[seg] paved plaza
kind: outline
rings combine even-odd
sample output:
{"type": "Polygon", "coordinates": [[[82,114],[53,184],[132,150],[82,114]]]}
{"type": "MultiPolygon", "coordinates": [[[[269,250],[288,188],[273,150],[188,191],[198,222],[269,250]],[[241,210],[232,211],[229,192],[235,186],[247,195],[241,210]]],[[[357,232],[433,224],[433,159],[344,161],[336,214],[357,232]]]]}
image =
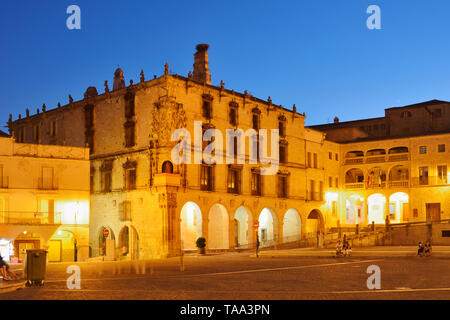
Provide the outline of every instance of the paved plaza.
{"type": "Polygon", "coordinates": [[[66,272],[69,263],[48,264],[47,281],[43,287],[35,288],[25,288],[7,293],[1,293],[1,299],[146,299],[159,300],[184,299],[205,300],[216,299],[263,300],[270,299],[293,300],[328,299],[450,299],[450,247],[436,247],[434,256],[428,257],[416,257],[414,247],[377,247],[375,248],[355,248],[350,257],[334,257],[331,249],[302,249],[271,251],[263,251],[258,259],[254,257],[253,252],[231,253],[204,256],[192,255],[185,256],[184,263],[185,271],[180,271],[180,258],[146,262],[145,274],[136,274],[132,265],[122,263],[122,269],[111,272],[114,262],[78,263],[81,269],[81,290],[69,290],[66,283],[69,276],[66,272]],[[367,286],[368,273],[367,268],[373,264],[381,269],[381,290],[369,290],[367,286]]]}

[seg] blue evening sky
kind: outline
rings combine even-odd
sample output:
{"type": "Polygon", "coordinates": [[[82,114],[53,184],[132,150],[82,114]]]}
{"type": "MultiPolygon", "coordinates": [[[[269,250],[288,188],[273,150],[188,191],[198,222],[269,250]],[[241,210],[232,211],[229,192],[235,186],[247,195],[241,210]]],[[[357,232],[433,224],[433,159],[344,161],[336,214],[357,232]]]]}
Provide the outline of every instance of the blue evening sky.
{"type": "Polygon", "coordinates": [[[207,0],[163,1],[30,0],[3,2],[0,11],[0,31],[2,42],[0,54],[0,122],[5,123],[10,112],[15,120],[28,107],[33,114],[45,103],[48,109],[54,108],[59,100],[64,106],[68,101],[69,92],[76,101],[82,99],[87,86],[95,86],[103,94],[105,80],[112,86],[114,70],[119,66],[124,70],[126,84],[131,78],[136,84],[142,67],[147,79],[163,74],[165,61],[170,64],[170,72],[187,76],[192,67],[195,44],[210,43],[209,58],[213,84],[218,85],[223,79],[226,88],[242,92],[246,90],[258,98],[272,97],[273,102],[291,108],[295,102],[298,111],[307,113],[306,125],[331,122],[336,115],[343,121],[384,115],[384,108],[405,105],[433,99],[450,100],[450,0],[401,0],[267,1],[233,0],[221,1],[207,0]],[[81,30],[68,30],[66,26],[66,9],[71,3],[81,7],[81,30]],[[366,28],[367,8],[371,3],[381,7],[381,30],[370,30],[366,28]]]}

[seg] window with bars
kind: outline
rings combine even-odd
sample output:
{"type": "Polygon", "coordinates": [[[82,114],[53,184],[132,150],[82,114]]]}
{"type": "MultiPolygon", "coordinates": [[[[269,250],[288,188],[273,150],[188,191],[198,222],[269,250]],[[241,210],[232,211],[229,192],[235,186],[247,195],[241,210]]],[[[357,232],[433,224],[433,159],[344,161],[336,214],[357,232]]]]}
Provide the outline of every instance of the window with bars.
{"type": "Polygon", "coordinates": [[[228,193],[240,194],[240,184],[241,170],[237,168],[228,167],[228,174],[227,187],[228,193]]]}
{"type": "Polygon", "coordinates": [[[288,175],[284,174],[279,174],[278,177],[278,197],[283,198],[287,198],[288,196],[288,175]]]}
{"type": "Polygon", "coordinates": [[[212,117],[212,97],[209,95],[203,95],[202,104],[202,111],[203,117],[207,119],[211,119],[212,117]]]}
{"type": "Polygon", "coordinates": [[[136,168],[128,168],[130,169],[126,169],[125,176],[125,186],[127,190],[135,190],[136,188],[136,168]]]}
{"type": "Polygon", "coordinates": [[[251,179],[251,193],[252,195],[261,196],[262,194],[262,178],[260,172],[255,172],[252,172],[251,179]]]}
{"type": "Polygon", "coordinates": [[[287,143],[281,143],[280,141],[279,148],[279,162],[282,163],[287,163],[287,143]]]}
{"type": "Polygon", "coordinates": [[[214,167],[210,165],[201,164],[201,171],[200,182],[201,190],[209,191],[213,191],[214,189],[214,167]]]}

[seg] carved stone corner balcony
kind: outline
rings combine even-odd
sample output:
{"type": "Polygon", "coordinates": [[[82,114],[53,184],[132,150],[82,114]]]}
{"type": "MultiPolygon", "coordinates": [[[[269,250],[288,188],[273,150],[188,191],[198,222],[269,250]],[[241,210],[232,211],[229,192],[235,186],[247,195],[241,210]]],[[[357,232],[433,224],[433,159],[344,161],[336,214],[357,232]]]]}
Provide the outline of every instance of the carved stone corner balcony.
{"type": "Polygon", "coordinates": [[[181,185],[181,178],[180,174],[163,173],[159,173],[154,175],[154,186],[167,186],[180,187],[181,185]]]}

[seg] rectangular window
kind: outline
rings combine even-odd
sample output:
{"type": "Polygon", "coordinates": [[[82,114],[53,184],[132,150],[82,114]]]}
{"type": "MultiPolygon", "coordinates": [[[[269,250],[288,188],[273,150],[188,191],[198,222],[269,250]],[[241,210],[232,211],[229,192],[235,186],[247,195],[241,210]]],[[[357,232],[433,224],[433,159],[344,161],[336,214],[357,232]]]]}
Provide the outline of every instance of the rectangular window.
{"type": "Polygon", "coordinates": [[[102,191],[105,192],[111,192],[111,171],[106,171],[102,172],[102,191]]]}
{"type": "Polygon", "coordinates": [[[262,194],[262,183],[261,176],[259,172],[252,172],[251,189],[252,196],[253,195],[261,196],[262,194]]]}
{"type": "Polygon", "coordinates": [[[284,121],[279,121],[279,136],[281,137],[285,137],[286,135],[286,122],[284,121]]]}
{"type": "Polygon", "coordinates": [[[333,184],[333,180],[332,177],[329,177],[328,181],[329,179],[328,184],[329,188],[332,188],[333,187],[332,182],[333,184]]]}
{"type": "Polygon", "coordinates": [[[336,177],[335,180],[335,187],[338,188],[339,188],[339,178],[336,177]]]}
{"type": "Polygon", "coordinates": [[[329,152],[329,159],[332,160],[332,154],[333,153],[329,152]]]}
{"type": "Polygon", "coordinates": [[[258,131],[259,129],[259,115],[257,114],[253,114],[252,121],[252,126],[254,130],[258,131]]]}
{"type": "Polygon", "coordinates": [[[238,125],[237,114],[238,116],[238,111],[237,107],[233,106],[230,105],[229,114],[229,121],[232,126],[236,126],[238,125]]]}
{"type": "Polygon", "coordinates": [[[52,120],[50,123],[50,135],[51,137],[55,137],[56,135],[56,120],[52,120]]]}
{"type": "Polygon", "coordinates": [[[125,185],[127,190],[132,190],[136,189],[136,168],[132,168],[130,169],[126,169],[126,177],[125,185]]]}
{"type": "Polygon", "coordinates": [[[428,185],[428,167],[419,167],[419,184],[422,185],[428,185]]]}
{"type": "Polygon", "coordinates": [[[311,152],[308,152],[307,155],[307,167],[310,168],[311,168],[312,163],[311,160],[311,152]]]}
{"type": "Polygon", "coordinates": [[[120,220],[123,221],[131,221],[131,201],[123,201],[122,205],[121,212],[120,220]]]}
{"type": "Polygon", "coordinates": [[[213,167],[208,165],[201,165],[201,178],[200,176],[201,182],[201,190],[209,191],[213,191],[214,186],[213,185],[213,167]]]}
{"type": "Polygon", "coordinates": [[[447,184],[447,166],[445,165],[441,165],[443,166],[437,166],[438,176],[438,184],[447,184]]]}
{"type": "Polygon", "coordinates": [[[438,147],[438,152],[445,152],[445,144],[439,144],[438,147]]]}
{"type": "Polygon", "coordinates": [[[422,154],[426,154],[427,152],[427,147],[425,146],[420,146],[419,149],[419,153],[422,154]]]}
{"type": "Polygon", "coordinates": [[[278,175],[278,197],[283,198],[287,198],[288,196],[288,176],[286,175],[278,175]]]}
{"type": "Polygon", "coordinates": [[[42,170],[42,175],[41,188],[45,190],[50,190],[54,189],[54,176],[53,168],[49,167],[43,167],[42,170]]]}
{"type": "Polygon", "coordinates": [[[228,181],[227,185],[228,193],[240,194],[240,169],[230,168],[228,170],[228,181]]]}
{"type": "Polygon", "coordinates": [[[314,153],[314,168],[318,168],[318,157],[317,153],[314,153]]]}
{"type": "Polygon", "coordinates": [[[335,160],[338,161],[338,154],[336,152],[335,156],[335,160]]]}
{"type": "Polygon", "coordinates": [[[39,125],[35,125],[33,128],[33,139],[34,143],[40,143],[40,129],[39,125]]]}
{"type": "Polygon", "coordinates": [[[131,147],[135,146],[135,123],[132,121],[127,121],[124,126],[125,128],[125,146],[127,147],[131,147]]]}
{"type": "Polygon", "coordinates": [[[287,163],[287,145],[281,144],[279,146],[279,162],[282,163],[287,163]]]}
{"type": "Polygon", "coordinates": [[[323,188],[323,181],[319,181],[319,200],[322,201],[324,197],[323,188]]]}
{"type": "Polygon", "coordinates": [[[203,97],[203,102],[202,109],[203,117],[207,119],[211,119],[212,117],[212,98],[208,97],[203,97]]]}

